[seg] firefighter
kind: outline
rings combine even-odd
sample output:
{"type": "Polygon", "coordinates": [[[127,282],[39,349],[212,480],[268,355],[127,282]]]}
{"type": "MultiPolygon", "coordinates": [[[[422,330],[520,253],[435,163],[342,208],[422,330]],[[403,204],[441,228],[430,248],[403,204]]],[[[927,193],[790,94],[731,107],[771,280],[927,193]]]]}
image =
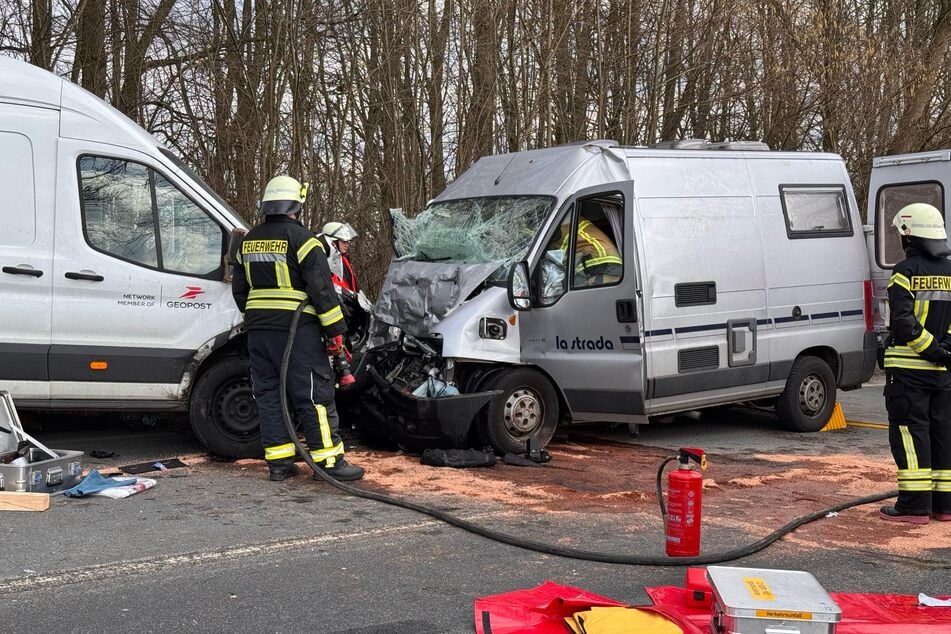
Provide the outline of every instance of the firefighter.
{"type": "Polygon", "coordinates": [[[333,221],[325,224],[318,236],[323,238],[327,246],[331,250],[328,254],[334,284],[341,289],[356,295],[360,288],[348,255],[350,247],[350,242],[359,236],[350,224],[333,221]]]}
{"type": "Polygon", "coordinates": [[[344,447],[338,432],[338,420],[334,400],[334,378],[328,358],[341,351],[346,324],[333,286],[323,245],[298,220],[309,187],[288,176],[278,176],[267,182],[260,208],[265,220],[244,237],[234,253],[233,295],[248,332],[248,346],[253,393],[257,405],[261,435],[270,479],[278,482],[296,474],[295,448],[284,426],[280,393],[280,371],[292,317],[301,302],[309,302],[301,316],[287,371],[286,386],[290,408],[302,426],[314,462],[335,479],[349,481],[361,478],[364,470],[344,460],[344,447]]]}
{"type": "Polygon", "coordinates": [[[884,355],[886,382],[884,393],[889,419],[889,442],[896,465],[899,496],[894,506],[881,507],[881,519],[927,525],[930,515],[939,521],[951,521],[951,371],[951,260],[946,259],[951,253],[942,215],[934,206],[922,202],[904,206],[894,217],[893,224],[900,233],[906,259],[895,266],[888,287],[888,297],[891,313],[888,338],[884,355]]]}
{"type": "MultiPolygon", "coordinates": [[[[575,266],[574,287],[595,286],[614,283],[621,279],[623,262],[619,251],[613,239],[597,226],[582,215],[579,219],[575,248],[575,266]]],[[[570,241],[570,227],[567,222],[561,227],[563,238],[559,249],[567,253],[570,241]]]]}

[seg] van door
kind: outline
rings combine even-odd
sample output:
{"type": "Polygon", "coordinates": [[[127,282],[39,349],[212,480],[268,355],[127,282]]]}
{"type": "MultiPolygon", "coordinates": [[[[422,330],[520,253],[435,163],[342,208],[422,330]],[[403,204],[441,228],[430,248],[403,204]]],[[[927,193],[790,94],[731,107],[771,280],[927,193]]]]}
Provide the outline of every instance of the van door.
{"type": "Polygon", "coordinates": [[[63,400],[104,400],[173,401],[183,397],[177,392],[186,366],[200,346],[221,333],[228,334],[236,314],[224,276],[223,257],[226,250],[226,230],[149,157],[121,148],[63,139],[60,148],[60,169],[63,177],[56,220],[57,241],[53,296],[52,345],[50,356],[51,396],[63,400]]]}
{"type": "Polygon", "coordinates": [[[10,391],[17,400],[46,400],[49,396],[47,357],[51,339],[51,303],[53,247],[53,219],[56,185],[56,145],[60,112],[51,109],[0,104],[0,223],[2,227],[0,234],[0,387],[10,391]]]}
{"type": "Polygon", "coordinates": [[[545,247],[533,265],[534,309],[520,314],[522,359],[546,372],[565,396],[574,420],[639,422],[644,412],[644,376],[641,327],[642,317],[634,240],[633,205],[633,184],[629,181],[603,185],[579,191],[564,204],[545,238],[545,247]]]}

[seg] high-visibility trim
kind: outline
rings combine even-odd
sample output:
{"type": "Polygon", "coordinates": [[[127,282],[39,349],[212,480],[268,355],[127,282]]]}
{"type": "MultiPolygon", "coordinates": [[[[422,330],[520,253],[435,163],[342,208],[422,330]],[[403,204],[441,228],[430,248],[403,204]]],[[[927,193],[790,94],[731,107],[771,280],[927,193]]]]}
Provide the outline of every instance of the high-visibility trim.
{"type": "Polygon", "coordinates": [[[919,303],[921,304],[920,311],[920,317],[917,319],[924,329],[927,320],[931,302],[927,300],[916,300],[916,307],[919,303]]]}
{"type": "Polygon", "coordinates": [[[933,487],[931,481],[898,481],[898,490],[901,491],[917,492],[932,491],[933,487]]]}
{"type": "MultiPolygon", "coordinates": [[[[295,311],[301,302],[293,301],[265,300],[249,300],[246,305],[246,310],[280,310],[295,311]]],[[[305,313],[317,316],[316,310],[312,306],[308,306],[303,309],[304,314],[305,313]]]]}
{"type": "Polygon", "coordinates": [[[286,459],[295,455],[295,445],[292,443],[288,443],[276,446],[265,447],[265,460],[271,460],[286,459]]]}
{"type": "Polygon", "coordinates": [[[326,327],[334,324],[344,319],[341,307],[339,305],[326,312],[318,315],[318,318],[322,326],[326,327]]]}
{"type": "Polygon", "coordinates": [[[937,365],[922,359],[891,358],[886,354],[884,365],[885,368],[920,370],[939,371],[947,371],[946,366],[937,365]]]}
{"type": "Polygon", "coordinates": [[[947,493],[951,493],[951,482],[934,481],[932,484],[932,491],[936,492],[947,493]]]}
{"type": "Polygon", "coordinates": [[[623,260],[618,256],[609,255],[602,257],[584,259],[576,265],[576,272],[582,272],[589,268],[611,264],[623,265],[623,260]]]}
{"type": "Polygon", "coordinates": [[[926,479],[931,480],[933,477],[933,473],[931,469],[923,469],[911,470],[913,469],[903,470],[900,469],[896,471],[898,479],[926,479]]]}
{"type": "Polygon", "coordinates": [[[578,228],[578,234],[582,237],[597,251],[598,257],[604,257],[607,255],[607,251],[599,241],[588,234],[585,230],[593,224],[589,220],[585,219],[580,222],[578,228]]]}
{"type": "Polygon", "coordinates": [[[281,288],[286,290],[294,288],[292,286],[289,267],[286,261],[277,261],[275,264],[275,277],[277,285],[281,288]]]}
{"type": "Polygon", "coordinates": [[[253,289],[248,293],[248,298],[256,300],[261,299],[296,300],[301,301],[307,300],[308,296],[306,292],[293,289],[260,288],[262,289],[253,289]]]}
{"type": "Polygon", "coordinates": [[[907,467],[906,471],[912,471],[917,470],[919,466],[918,459],[912,435],[907,425],[899,425],[899,429],[903,446],[905,453],[907,467]]]}
{"type": "Polygon", "coordinates": [[[333,458],[344,454],[344,444],[341,442],[336,445],[329,448],[318,450],[311,450],[310,454],[312,459],[316,462],[324,461],[329,458],[333,458]]]}
{"type": "Polygon", "coordinates": [[[245,262],[243,265],[246,280],[249,286],[253,287],[251,272],[251,267],[250,263],[245,262]]]}
{"type": "MultiPolygon", "coordinates": [[[[315,406],[318,422],[319,432],[320,430],[322,444],[325,450],[329,448],[333,447],[333,443],[332,434],[327,413],[326,407],[317,403],[315,406]]],[[[313,376],[311,376],[311,380],[313,383],[313,376]]]]}
{"type": "Polygon", "coordinates": [[[314,238],[310,238],[297,250],[297,262],[303,262],[304,260],[314,248],[318,248],[322,251],[324,251],[323,244],[318,240],[314,238]]]}
{"type": "Polygon", "coordinates": [[[239,250],[235,255],[235,261],[240,265],[243,267],[243,260],[242,255],[239,250]]]}
{"type": "Polygon", "coordinates": [[[917,353],[919,353],[929,347],[933,343],[934,339],[933,335],[926,330],[923,329],[920,335],[908,343],[908,346],[917,353]]]}
{"type": "Polygon", "coordinates": [[[951,470],[947,470],[933,469],[932,472],[932,477],[935,479],[947,480],[951,481],[951,470]]]}
{"type": "Polygon", "coordinates": [[[245,262],[281,262],[286,261],[286,255],[282,253],[250,253],[245,256],[245,262]]]}
{"type": "Polygon", "coordinates": [[[888,287],[893,285],[897,285],[911,292],[911,283],[909,278],[899,273],[893,273],[889,281],[888,287]]]}

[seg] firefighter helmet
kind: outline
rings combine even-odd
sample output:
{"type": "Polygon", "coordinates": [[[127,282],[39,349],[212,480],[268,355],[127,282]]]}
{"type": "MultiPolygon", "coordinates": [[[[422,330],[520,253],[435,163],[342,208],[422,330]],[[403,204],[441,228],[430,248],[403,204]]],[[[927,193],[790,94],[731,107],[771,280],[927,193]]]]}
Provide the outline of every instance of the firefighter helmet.
{"type": "Polygon", "coordinates": [[[287,175],[273,177],[266,185],[261,204],[261,212],[266,215],[286,215],[298,213],[306,199],[309,183],[303,183],[287,175]]]}
{"type": "Polygon", "coordinates": [[[892,223],[902,236],[911,236],[931,240],[946,240],[947,236],[944,220],[938,208],[926,203],[914,203],[904,206],[895,216],[892,223]]]}
{"type": "Polygon", "coordinates": [[[332,240],[339,240],[347,242],[351,241],[359,235],[349,223],[343,223],[334,221],[326,223],[322,228],[321,234],[332,240]]]}

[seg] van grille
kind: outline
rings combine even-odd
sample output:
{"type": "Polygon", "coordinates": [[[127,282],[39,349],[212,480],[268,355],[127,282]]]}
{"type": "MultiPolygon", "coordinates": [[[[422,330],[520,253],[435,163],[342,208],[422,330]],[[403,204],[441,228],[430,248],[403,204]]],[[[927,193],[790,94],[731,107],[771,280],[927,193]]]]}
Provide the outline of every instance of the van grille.
{"type": "Polygon", "coordinates": [[[675,284],[675,304],[677,307],[716,304],[716,282],[706,282],[675,284]]]}
{"type": "Polygon", "coordinates": [[[719,367],[719,350],[718,346],[703,347],[680,350],[678,352],[678,370],[680,373],[693,371],[704,369],[715,369],[719,367]]]}

